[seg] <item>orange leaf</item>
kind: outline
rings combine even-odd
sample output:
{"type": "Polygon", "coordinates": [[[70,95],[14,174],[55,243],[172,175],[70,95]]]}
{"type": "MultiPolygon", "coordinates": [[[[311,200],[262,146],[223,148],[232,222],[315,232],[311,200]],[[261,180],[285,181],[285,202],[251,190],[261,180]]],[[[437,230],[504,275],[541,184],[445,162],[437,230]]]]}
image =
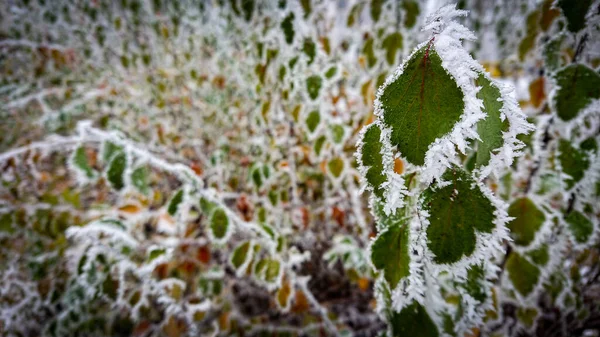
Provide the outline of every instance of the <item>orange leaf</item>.
{"type": "Polygon", "coordinates": [[[310,306],[306,297],[302,291],[301,290],[297,290],[295,294],[294,303],[291,310],[292,312],[297,313],[305,312],[309,310],[310,306]]]}
{"type": "Polygon", "coordinates": [[[129,205],[125,205],[119,208],[119,211],[132,214],[140,212],[141,208],[139,206],[132,204],[127,204],[129,205]]]}
{"type": "Polygon", "coordinates": [[[545,98],[544,87],[544,77],[540,77],[530,83],[529,90],[531,103],[534,107],[538,108],[541,105],[545,98]]]}
{"type": "Polygon", "coordinates": [[[368,290],[370,284],[370,280],[368,278],[362,277],[358,280],[358,285],[361,290],[364,291],[368,290]]]}
{"type": "Polygon", "coordinates": [[[402,174],[404,171],[404,165],[403,161],[399,158],[396,158],[394,161],[394,172],[398,174],[402,174]]]}

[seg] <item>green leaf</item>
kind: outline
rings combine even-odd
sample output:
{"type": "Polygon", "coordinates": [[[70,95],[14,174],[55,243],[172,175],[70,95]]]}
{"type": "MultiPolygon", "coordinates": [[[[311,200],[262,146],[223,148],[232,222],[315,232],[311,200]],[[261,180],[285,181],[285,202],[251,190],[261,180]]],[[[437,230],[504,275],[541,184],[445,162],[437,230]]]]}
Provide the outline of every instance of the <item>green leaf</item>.
{"type": "Polygon", "coordinates": [[[374,40],[373,38],[369,38],[365,43],[362,52],[366,56],[367,60],[367,64],[369,68],[371,68],[376,64],[377,60],[377,59],[374,52],[374,40]]]}
{"type": "Polygon", "coordinates": [[[263,182],[262,180],[262,176],[261,171],[259,167],[255,167],[252,171],[251,173],[251,177],[253,182],[257,188],[260,188],[261,187],[263,182]]]}
{"type": "Polygon", "coordinates": [[[278,260],[270,258],[261,259],[255,266],[254,271],[255,275],[260,279],[267,282],[272,283],[276,281],[279,274],[280,264],[278,260]]]}
{"type": "Polygon", "coordinates": [[[344,127],[342,125],[336,124],[331,126],[330,125],[330,130],[333,142],[339,145],[342,141],[345,133],[344,127]]]}
{"type": "Polygon", "coordinates": [[[319,156],[323,146],[326,140],[326,137],[324,136],[320,136],[315,142],[314,146],[314,150],[317,156],[319,156]]]}
{"type": "Polygon", "coordinates": [[[310,112],[306,119],[306,123],[308,130],[312,133],[315,131],[320,122],[320,116],[319,111],[315,110],[310,112]]]}
{"type": "Polygon", "coordinates": [[[364,4],[359,2],[352,7],[349,13],[347,20],[347,26],[349,27],[353,26],[356,21],[357,17],[359,16],[362,11],[364,4]]]}
{"type": "Polygon", "coordinates": [[[170,202],[167,209],[169,215],[174,216],[177,212],[179,208],[179,206],[183,200],[183,190],[181,189],[175,193],[170,202]]]}
{"type": "Polygon", "coordinates": [[[3,213],[5,214],[0,214],[0,232],[11,234],[15,232],[15,230],[13,227],[13,217],[12,213],[3,213]]]}
{"type": "Polygon", "coordinates": [[[373,20],[373,21],[377,22],[381,16],[383,4],[384,4],[385,0],[371,0],[370,13],[373,20]]]}
{"type": "Polygon", "coordinates": [[[559,145],[559,150],[560,154],[558,158],[561,164],[562,171],[573,178],[566,181],[567,189],[571,188],[582,179],[590,164],[586,154],[583,152],[573,147],[569,141],[560,138],[559,145]]]}
{"type": "Polygon", "coordinates": [[[216,208],[213,212],[210,218],[210,227],[213,237],[217,239],[223,239],[226,235],[228,231],[229,225],[229,220],[225,211],[220,208],[216,208]]]}
{"type": "Polygon", "coordinates": [[[309,97],[313,100],[314,100],[318,97],[322,84],[322,79],[320,76],[316,75],[312,75],[306,79],[306,86],[309,97]]]}
{"type": "Polygon", "coordinates": [[[476,300],[482,303],[486,300],[488,295],[483,285],[482,284],[485,279],[485,273],[482,265],[474,265],[470,266],[467,272],[467,280],[462,286],[467,292],[470,295],[476,300]]]}
{"type": "Polygon", "coordinates": [[[491,202],[475,184],[469,174],[460,168],[454,167],[445,172],[441,179],[452,182],[444,187],[437,189],[430,187],[422,193],[422,202],[423,208],[429,211],[429,227],[427,228],[428,246],[435,256],[434,261],[438,263],[452,263],[458,261],[464,256],[470,256],[475,249],[476,239],[475,231],[490,233],[494,227],[494,207],[491,202]]]}
{"type": "Polygon", "coordinates": [[[303,9],[304,13],[304,18],[307,18],[310,14],[312,11],[311,0],[300,0],[300,3],[303,9]]]}
{"type": "Polygon", "coordinates": [[[133,185],[136,188],[143,194],[148,194],[149,190],[148,179],[148,171],[147,167],[143,166],[140,166],[132,171],[130,178],[133,185]]]}
{"type": "Polygon", "coordinates": [[[516,218],[507,224],[507,226],[511,232],[511,236],[513,239],[515,244],[522,246],[527,246],[533,241],[537,232],[542,226],[545,220],[545,216],[529,198],[521,198],[515,201],[508,207],[508,216],[516,218]]]}
{"type": "Polygon", "coordinates": [[[548,246],[547,244],[543,244],[538,248],[527,252],[526,254],[531,260],[533,262],[539,266],[544,266],[548,263],[550,258],[548,250],[548,246]]]}
{"type": "Polygon", "coordinates": [[[408,235],[409,231],[406,224],[399,221],[389,227],[388,230],[380,234],[373,243],[371,247],[371,259],[374,267],[383,272],[385,278],[392,289],[396,287],[399,281],[410,274],[409,267],[410,258],[409,253],[409,242],[408,235]]]}
{"type": "Polygon", "coordinates": [[[571,32],[575,33],[579,31],[585,27],[586,22],[585,17],[587,13],[592,2],[592,0],[559,0],[557,5],[561,9],[567,20],[567,27],[571,32]]]}
{"type": "Polygon", "coordinates": [[[563,42],[565,39],[565,34],[559,34],[548,41],[543,47],[543,52],[544,64],[546,68],[550,72],[554,72],[563,65],[561,57],[561,50],[563,42]]]}
{"type": "Polygon", "coordinates": [[[428,146],[436,139],[451,131],[454,125],[459,119],[464,109],[463,94],[455,81],[442,66],[442,61],[430,44],[420,49],[407,61],[402,74],[393,82],[384,88],[380,99],[384,123],[392,129],[391,138],[391,143],[397,146],[407,160],[416,165],[423,165],[428,146]]]}
{"type": "Polygon", "coordinates": [[[554,98],[555,103],[558,116],[564,121],[568,121],[574,119],[582,109],[583,109],[594,99],[600,98],[600,75],[592,69],[582,64],[573,64],[562,69],[556,73],[556,81],[559,88],[554,98]]]}
{"type": "Polygon", "coordinates": [[[205,214],[211,214],[212,210],[218,206],[214,203],[203,197],[201,197],[200,200],[200,207],[201,211],[205,214]]]}
{"type": "Polygon", "coordinates": [[[237,246],[234,250],[231,260],[232,265],[237,269],[239,268],[247,261],[248,257],[248,253],[250,249],[250,242],[246,241],[237,246]]]}
{"type": "Polygon", "coordinates": [[[294,31],[293,20],[294,22],[294,13],[290,12],[284,19],[281,24],[281,28],[283,31],[285,38],[285,40],[287,44],[291,44],[293,41],[295,32],[294,31]]]}
{"type": "Polygon", "coordinates": [[[255,0],[242,0],[241,5],[244,12],[244,17],[246,21],[250,21],[253,12],[255,7],[255,0]]]}
{"type": "Polygon", "coordinates": [[[517,311],[517,316],[520,321],[527,327],[532,327],[535,322],[538,313],[537,309],[533,308],[524,308],[520,307],[517,311]]]}
{"type": "Polygon", "coordinates": [[[508,258],[506,264],[506,270],[508,271],[508,275],[515,288],[521,295],[526,296],[531,293],[538,282],[540,272],[537,267],[513,251],[508,258]]]}
{"type": "Polygon", "coordinates": [[[111,185],[114,189],[119,190],[124,187],[124,172],[126,168],[127,162],[126,154],[123,152],[118,152],[113,158],[110,163],[109,167],[107,171],[107,178],[111,185]]]}
{"type": "Polygon", "coordinates": [[[383,198],[383,190],[379,187],[386,181],[386,177],[383,171],[383,157],[381,154],[382,145],[380,141],[381,130],[380,130],[379,126],[373,123],[367,126],[367,129],[363,136],[361,152],[360,156],[363,166],[368,167],[365,176],[367,182],[373,189],[373,193],[380,198],[383,198]]]}
{"type": "Polygon", "coordinates": [[[150,251],[148,257],[148,261],[151,261],[162,255],[163,255],[166,253],[166,249],[164,248],[155,248],[150,251]]]}
{"type": "Polygon", "coordinates": [[[265,276],[264,278],[266,282],[272,283],[276,281],[278,274],[279,276],[280,263],[278,260],[274,259],[268,259],[267,262],[265,272],[265,276]]]}
{"type": "Polygon", "coordinates": [[[508,127],[508,122],[506,118],[503,122],[500,118],[500,111],[503,106],[502,102],[498,100],[501,96],[499,89],[481,73],[476,82],[476,86],[481,86],[481,90],[477,93],[477,97],[483,101],[483,112],[487,114],[487,117],[477,123],[477,131],[481,139],[477,141],[477,149],[476,166],[483,166],[488,164],[491,156],[492,151],[501,147],[503,143],[503,131],[507,131],[508,127]]]}
{"type": "Polygon", "coordinates": [[[339,178],[344,168],[344,160],[339,157],[335,157],[328,162],[328,167],[329,171],[335,178],[339,178]]]}
{"type": "Polygon", "coordinates": [[[335,66],[331,67],[326,71],[325,76],[327,79],[331,79],[332,77],[336,75],[337,71],[337,67],[333,67],[335,66]]]}
{"type": "Polygon", "coordinates": [[[402,337],[406,336],[433,337],[440,336],[437,327],[423,306],[416,302],[414,302],[402,309],[399,313],[395,312],[391,313],[390,324],[391,322],[393,336],[402,337]]]}
{"type": "Polygon", "coordinates": [[[539,22],[541,13],[540,10],[534,10],[527,16],[526,21],[526,35],[521,41],[518,48],[519,58],[522,62],[524,59],[528,52],[534,47],[535,43],[539,30],[539,22]]]}
{"type": "Polygon", "coordinates": [[[386,59],[389,65],[394,65],[396,62],[396,56],[398,51],[402,49],[403,41],[403,36],[398,32],[394,32],[385,37],[382,44],[384,49],[386,49],[386,59]]]}
{"type": "Polygon", "coordinates": [[[581,142],[580,147],[583,150],[596,152],[598,149],[598,145],[594,137],[590,137],[581,142]]]}
{"type": "Polygon", "coordinates": [[[404,24],[406,28],[411,28],[416,24],[416,20],[418,16],[420,13],[419,4],[415,1],[408,0],[404,0],[403,2],[402,0],[402,6],[405,11],[405,19],[404,24]]]}
{"type": "Polygon", "coordinates": [[[93,178],[94,174],[93,168],[89,165],[88,158],[87,156],[85,147],[81,146],[76,149],[76,150],[73,155],[73,162],[74,166],[83,172],[87,178],[93,178]]]}
{"type": "Polygon", "coordinates": [[[303,48],[303,52],[308,56],[308,60],[307,64],[309,64],[309,65],[313,62],[316,55],[316,45],[311,39],[307,39],[304,41],[303,48]]]}
{"type": "Polygon", "coordinates": [[[120,146],[108,141],[103,144],[103,149],[102,158],[105,163],[109,163],[113,158],[118,153],[122,152],[123,148],[124,147],[120,146]]]}
{"type": "Polygon", "coordinates": [[[566,216],[565,219],[571,232],[573,235],[577,243],[584,243],[588,241],[593,231],[593,223],[584,215],[578,211],[574,210],[566,216]]]}

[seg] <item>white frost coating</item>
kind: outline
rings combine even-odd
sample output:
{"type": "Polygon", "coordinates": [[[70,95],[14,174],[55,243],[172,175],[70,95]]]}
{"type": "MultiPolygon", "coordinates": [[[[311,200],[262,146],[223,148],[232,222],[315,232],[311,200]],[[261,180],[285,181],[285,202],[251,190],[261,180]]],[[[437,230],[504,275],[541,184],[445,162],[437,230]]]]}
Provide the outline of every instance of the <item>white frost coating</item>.
{"type": "Polygon", "coordinates": [[[404,199],[409,193],[405,185],[404,177],[394,172],[394,153],[395,151],[390,142],[391,129],[385,126],[378,119],[371,125],[362,128],[359,134],[358,140],[356,145],[357,149],[355,153],[355,157],[359,165],[358,169],[361,176],[361,191],[367,190],[371,192],[371,205],[375,205],[375,199],[377,198],[374,193],[374,188],[367,182],[366,178],[367,172],[370,166],[365,166],[362,161],[363,141],[365,133],[372,127],[378,127],[380,130],[380,140],[381,148],[380,153],[382,157],[383,173],[387,179],[380,187],[383,191],[384,197],[384,211],[386,215],[390,215],[398,209],[404,206],[404,199]]]}
{"type": "Polygon", "coordinates": [[[475,40],[473,33],[463,26],[450,20],[465,15],[467,11],[455,10],[455,5],[448,5],[441,8],[434,14],[428,18],[424,30],[431,30],[434,34],[432,39],[435,49],[442,61],[442,66],[455,81],[463,93],[464,109],[460,119],[455,125],[449,134],[435,140],[430,146],[425,158],[425,167],[421,176],[421,181],[429,183],[435,179],[439,179],[449,165],[458,163],[455,147],[464,154],[468,146],[467,139],[480,139],[475,129],[478,121],[483,119],[487,116],[481,111],[482,101],[476,97],[479,88],[473,85],[479,73],[484,71],[482,66],[472,58],[462,45],[462,40],[475,40]]]}
{"type": "Polygon", "coordinates": [[[240,277],[244,275],[249,265],[252,260],[254,253],[254,243],[251,239],[250,241],[246,241],[241,243],[235,247],[231,254],[230,253],[229,264],[235,269],[236,277],[240,277]],[[249,244],[244,261],[239,267],[236,267],[233,262],[233,258],[236,251],[247,242],[249,244]]]}
{"type": "Polygon", "coordinates": [[[500,117],[502,121],[508,120],[509,126],[507,132],[502,132],[503,144],[501,147],[490,153],[491,156],[488,165],[481,167],[476,170],[476,175],[480,181],[491,174],[496,177],[500,177],[502,170],[511,166],[515,158],[519,157],[523,154],[520,150],[524,148],[525,144],[516,138],[520,134],[527,134],[535,129],[534,125],[527,122],[525,114],[521,110],[515,97],[514,86],[495,80],[485,71],[480,73],[488,79],[493,87],[494,86],[500,90],[500,97],[498,101],[502,102],[502,107],[500,110],[500,117]]]}
{"type": "Polygon", "coordinates": [[[71,227],[67,228],[66,233],[67,238],[79,240],[85,239],[90,240],[97,240],[100,234],[105,235],[115,240],[116,243],[124,244],[133,248],[137,247],[137,241],[128,233],[124,230],[118,229],[113,225],[101,220],[95,221],[83,227],[71,227]]]}
{"type": "Polygon", "coordinates": [[[391,144],[391,129],[384,126],[383,123],[379,123],[381,134],[380,140],[382,145],[381,151],[383,164],[383,172],[387,179],[381,186],[384,190],[385,203],[384,204],[384,211],[386,215],[390,215],[398,209],[404,207],[404,199],[409,193],[405,185],[405,182],[403,177],[394,171],[395,162],[394,161],[394,150],[391,144]]]}
{"type": "Polygon", "coordinates": [[[392,291],[392,308],[396,311],[402,310],[405,306],[410,305],[413,300],[426,306],[426,293],[430,291],[429,286],[426,282],[424,274],[424,266],[423,262],[426,252],[425,248],[427,243],[424,228],[419,218],[427,219],[428,213],[423,210],[418,209],[412,215],[411,220],[408,224],[408,240],[409,244],[408,251],[410,255],[409,266],[409,275],[401,280],[397,286],[392,291]]]}

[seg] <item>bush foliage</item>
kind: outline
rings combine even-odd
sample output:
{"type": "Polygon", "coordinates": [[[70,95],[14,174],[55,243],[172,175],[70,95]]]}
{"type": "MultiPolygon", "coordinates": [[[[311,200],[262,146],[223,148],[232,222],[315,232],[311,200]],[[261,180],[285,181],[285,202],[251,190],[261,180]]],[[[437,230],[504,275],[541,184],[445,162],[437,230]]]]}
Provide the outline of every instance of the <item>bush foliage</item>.
{"type": "Polygon", "coordinates": [[[600,153],[600,1],[516,0],[511,2],[462,0],[457,4],[410,0],[307,0],[121,1],[19,0],[0,4],[0,333],[7,336],[585,336],[600,332],[600,153]]]}

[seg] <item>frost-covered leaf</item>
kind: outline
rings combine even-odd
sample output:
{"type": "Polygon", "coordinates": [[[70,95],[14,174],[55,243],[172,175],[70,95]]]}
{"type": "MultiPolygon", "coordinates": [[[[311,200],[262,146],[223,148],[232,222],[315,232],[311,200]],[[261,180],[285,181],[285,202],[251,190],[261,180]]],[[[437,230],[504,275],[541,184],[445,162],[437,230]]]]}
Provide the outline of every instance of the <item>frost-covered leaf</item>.
{"type": "Polygon", "coordinates": [[[164,248],[154,248],[150,250],[148,254],[148,261],[151,261],[162,255],[163,255],[166,253],[166,249],[164,248]]]}
{"type": "Polygon", "coordinates": [[[421,202],[424,209],[430,212],[429,223],[427,228],[428,246],[435,256],[435,263],[452,263],[458,261],[464,256],[469,256],[473,253],[476,243],[476,231],[490,233],[494,227],[494,213],[495,209],[491,202],[483,193],[468,173],[459,168],[454,167],[445,172],[442,179],[451,183],[441,188],[430,187],[423,193],[421,202]]]}
{"type": "Polygon", "coordinates": [[[309,113],[305,121],[307,126],[308,130],[312,133],[316,130],[320,122],[320,115],[319,111],[315,110],[309,113]]]}
{"type": "Polygon", "coordinates": [[[303,44],[303,52],[307,55],[308,59],[307,64],[309,64],[309,65],[313,62],[316,55],[316,46],[312,39],[305,39],[304,43],[303,44]]]}
{"type": "Polygon", "coordinates": [[[179,189],[174,195],[170,201],[168,206],[167,211],[169,215],[174,216],[177,212],[182,201],[183,201],[184,193],[183,189],[179,189]]]}
{"type": "Polygon", "coordinates": [[[586,22],[585,17],[588,11],[590,6],[593,1],[591,0],[579,0],[575,1],[569,0],[558,0],[558,7],[561,9],[567,20],[567,26],[570,32],[576,33],[585,27],[586,22]]]}
{"type": "Polygon", "coordinates": [[[125,184],[124,179],[124,174],[127,164],[127,158],[125,152],[118,152],[113,158],[110,162],[110,164],[106,173],[107,179],[111,185],[114,189],[119,190],[123,188],[125,184]]]}
{"type": "Polygon", "coordinates": [[[532,327],[534,323],[538,313],[537,309],[533,308],[522,308],[522,307],[517,309],[517,317],[521,323],[527,327],[532,327]]]}
{"type": "Polygon", "coordinates": [[[335,157],[328,161],[328,165],[327,163],[328,170],[335,178],[339,178],[342,173],[344,169],[344,161],[343,159],[339,157],[335,157]]]}
{"type": "Polygon", "coordinates": [[[245,265],[249,258],[253,254],[248,254],[250,250],[251,246],[251,241],[245,241],[237,246],[233,251],[231,259],[231,263],[234,268],[238,269],[245,265]]]}
{"type": "Polygon", "coordinates": [[[317,156],[319,156],[326,140],[326,137],[324,136],[320,136],[315,142],[314,146],[314,150],[317,156]]]}
{"type": "Polygon", "coordinates": [[[276,282],[279,275],[281,264],[277,259],[269,258],[264,258],[257,262],[254,269],[254,274],[260,279],[268,283],[272,283],[276,282]]]}
{"type": "Polygon", "coordinates": [[[383,199],[383,190],[379,187],[386,181],[386,177],[383,171],[383,157],[381,153],[382,144],[381,144],[380,139],[381,131],[378,125],[373,123],[366,127],[366,130],[363,135],[362,141],[362,145],[360,148],[360,157],[361,165],[367,168],[365,175],[366,182],[372,187],[374,194],[383,199]]]}
{"type": "Polygon", "coordinates": [[[203,197],[201,197],[199,202],[200,208],[203,213],[207,215],[212,213],[211,212],[218,206],[215,203],[203,197]]]}
{"type": "Polygon", "coordinates": [[[517,253],[513,251],[508,258],[505,266],[510,280],[517,291],[523,296],[529,295],[537,285],[540,274],[540,270],[535,266],[517,253]]]}
{"type": "Polygon", "coordinates": [[[560,138],[558,151],[560,152],[559,159],[563,172],[569,175],[571,178],[566,181],[567,188],[569,189],[582,179],[590,164],[586,154],[582,151],[573,147],[569,141],[560,138]]]}
{"type": "Polygon", "coordinates": [[[420,12],[419,3],[415,1],[411,0],[403,0],[402,2],[402,6],[405,11],[405,13],[404,24],[406,28],[412,28],[416,23],[417,18],[420,12]]]}
{"type": "Polygon", "coordinates": [[[392,328],[393,336],[409,336],[432,337],[436,337],[440,335],[437,327],[423,306],[415,301],[413,303],[403,308],[399,313],[393,312],[390,319],[392,328]]]}
{"type": "Polygon", "coordinates": [[[103,145],[102,158],[105,163],[110,163],[114,156],[119,153],[123,150],[122,146],[119,146],[109,141],[103,143],[103,145]]]}
{"type": "Polygon", "coordinates": [[[141,166],[134,169],[131,173],[130,179],[133,186],[139,191],[144,194],[148,194],[150,189],[148,183],[148,168],[145,166],[141,166]]]}
{"type": "Polygon", "coordinates": [[[544,266],[549,262],[550,258],[550,257],[547,244],[544,244],[539,247],[530,251],[529,250],[526,254],[530,259],[533,262],[539,266],[544,266]]]}
{"type": "Polygon", "coordinates": [[[468,269],[467,274],[467,279],[465,283],[461,285],[467,292],[470,295],[476,300],[480,302],[484,302],[488,296],[487,289],[482,285],[485,280],[485,271],[483,265],[473,265],[468,269]]]}
{"type": "Polygon", "coordinates": [[[555,76],[558,89],[554,98],[557,113],[560,118],[565,121],[569,121],[575,118],[579,112],[589,105],[592,100],[600,98],[600,74],[587,66],[582,64],[574,64],[564,68],[557,72],[555,76]]]}
{"type": "Polygon", "coordinates": [[[337,124],[330,126],[330,130],[333,143],[340,144],[343,140],[343,136],[344,138],[345,131],[343,126],[338,124],[337,124]]]}
{"type": "Polygon", "coordinates": [[[560,68],[563,64],[561,56],[561,50],[563,42],[565,39],[565,34],[559,34],[551,39],[544,45],[543,50],[544,64],[549,72],[553,72],[560,68]]]}
{"type": "Polygon", "coordinates": [[[402,74],[383,89],[380,99],[384,123],[391,128],[391,143],[397,147],[408,161],[416,165],[423,165],[428,147],[434,140],[451,131],[455,123],[459,120],[464,108],[463,94],[456,82],[442,66],[442,61],[431,43],[416,51],[410,59],[405,62],[402,74]]]}
{"type": "Polygon", "coordinates": [[[371,247],[371,259],[374,267],[382,271],[386,280],[392,289],[395,288],[399,281],[410,274],[409,267],[410,258],[409,253],[409,231],[405,222],[397,221],[388,227],[386,231],[382,233],[376,238],[371,247]]]}
{"type": "Polygon", "coordinates": [[[74,151],[72,159],[73,165],[78,169],[82,171],[87,178],[93,178],[94,174],[94,170],[89,164],[87,155],[85,147],[81,146],[74,151]]]}
{"type": "Polygon", "coordinates": [[[580,244],[587,242],[593,232],[593,224],[587,217],[577,210],[574,210],[566,216],[565,220],[576,242],[580,244]]]}
{"type": "Polygon", "coordinates": [[[527,246],[535,239],[535,235],[542,226],[545,220],[545,214],[528,198],[524,197],[516,200],[509,206],[508,215],[515,218],[506,225],[511,231],[511,235],[516,245],[527,246]]]}
{"type": "Polygon", "coordinates": [[[306,79],[306,89],[309,96],[312,100],[315,100],[318,96],[321,89],[322,83],[322,78],[318,75],[312,75],[306,79]]]}
{"type": "Polygon", "coordinates": [[[503,122],[500,118],[503,103],[498,100],[502,97],[499,90],[484,74],[480,74],[476,82],[477,86],[481,86],[481,90],[477,93],[477,97],[483,101],[483,110],[488,116],[477,123],[477,132],[481,140],[477,142],[477,153],[476,162],[477,166],[488,165],[493,150],[501,147],[503,143],[503,132],[507,131],[508,127],[508,122],[506,117],[503,122]]]}
{"type": "Polygon", "coordinates": [[[262,186],[263,182],[263,177],[260,167],[254,167],[251,171],[251,177],[252,181],[257,188],[259,188],[262,186]]]}
{"type": "Polygon", "coordinates": [[[212,213],[210,220],[210,229],[213,237],[217,239],[221,239],[225,238],[228,232],[230,224],[229,223],[229,219],[225,211],[221,208],[216,208],[212,213]]]}
{"type": "Polygon", "coordinates": [[[382,12],[382,8],[385,1],[386,0],[371,0],[370,3],[370,10],[371,18],[376,22],[378,21],[380,17],[382,12]]]}
{"type": "Polygon", "coordinates": [[[290,305],[293,293],[293,289],[290,284],[290,283],[286,281],[287,282],[283,282],[282,286],[278,289],[276,296],[277,302],[277,304],[281,309],[286,310],[289,306],[290,305]]]}
{"type": "Polygon", "coordinates": [[[368,38],[363,47],[362,53],[366,56],[367,64],[368,68],[372,68],[377,62],[377,57],[375,56],[374,45],[374,39],[372,38],[368,38]]]}
{"type": "Polygon", "coordinates": [[[389,65],[394,65],[396,62],[396,57],[398,50],[402,50],[403,40],[403,36],[398,32],[393,32],[386,36],[382,43],[383,48],[386,50],[386,59],[389,65]]]}

